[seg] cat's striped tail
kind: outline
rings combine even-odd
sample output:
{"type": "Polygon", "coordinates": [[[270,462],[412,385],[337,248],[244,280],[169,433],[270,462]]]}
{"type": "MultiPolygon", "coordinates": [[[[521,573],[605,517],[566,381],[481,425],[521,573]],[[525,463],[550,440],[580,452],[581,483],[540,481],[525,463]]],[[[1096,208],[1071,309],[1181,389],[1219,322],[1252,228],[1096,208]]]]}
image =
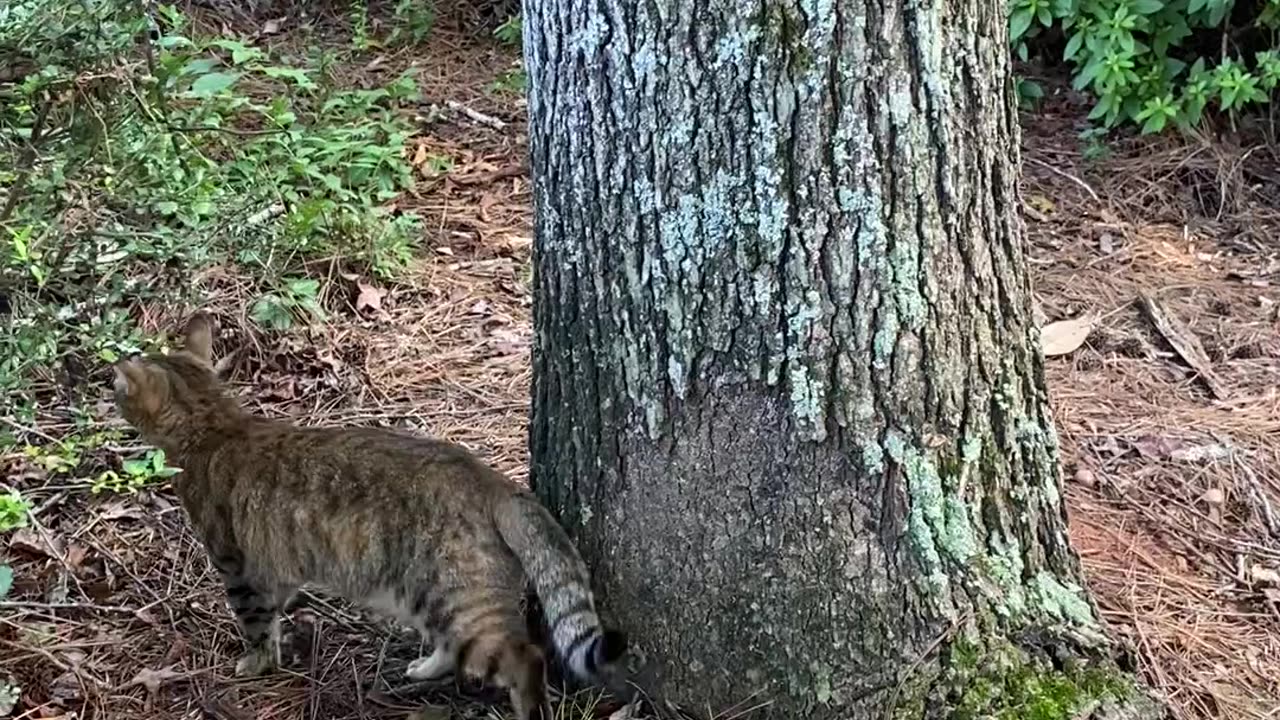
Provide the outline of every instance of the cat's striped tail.
{"type": "Polygon", "coordinates": [[[543,506],[531,495],[519,493],[507,498],[495,511],[495,522],[504,541],[520,561],[538,596],[554,647],[562,662],[581,682],[598,683],[605,681],[603,672],[626,652],[626,638],[620,631],[604,629],[596,612],[587,569],[568,535],[543,506]]]}

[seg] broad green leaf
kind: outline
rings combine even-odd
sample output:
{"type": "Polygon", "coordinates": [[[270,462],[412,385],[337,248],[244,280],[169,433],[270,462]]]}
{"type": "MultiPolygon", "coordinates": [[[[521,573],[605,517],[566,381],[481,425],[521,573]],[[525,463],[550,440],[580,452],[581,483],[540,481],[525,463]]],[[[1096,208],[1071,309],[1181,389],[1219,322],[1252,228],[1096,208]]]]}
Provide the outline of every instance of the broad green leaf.
{"type": "Polygon", "coordinates": [[[179,74],[184,75],[198,75],[208,73],[215,67],[220,64],[217,59],[209,58],[198,58],[187,62],[182,68],[179,74]]]}
{"type": "Polygon", "coordinates": [[[1142,134],[1152,134],[1157,133],[1163,130],[1166,124],[1168,117],[1162,113],[1156,113],[1146,119],[1142,126],[1142,134]]]}
{"type": "Polygon", "coordinates": [[[138,460],[127,460],[122,462],[122,469],[127,473],[134,476],[143,475],[149,472],[150,468],[146,460],[138,460]]]}
{"type": "Polygon", "coordinates": [[[189,47],[193,45],[189,39],[181,36],[162,36],[158,42],[159,46],[166,49],[172,49],[182,47],[189,47]]]}
{"type": "Polygon", "coordinates": [[[250,60],[257,59],[263,57],[262,51],[256,48],[250,47],[241,42],[227,39],[219,39],[210,44],[232,53],[232,60],[235,65],[240,65],[250,60]]]}
{"type": "Polygon", "coordinates": [[[1076,77],[1073,82],[1074,89],[1079,90],[1083,90],[1091,84],[1103,67],[1102,59],[1094,57],[1076,77]]]}
{"type": "Polygon", "coordinates": [[[1033,19],[1034,11],[1031,7],[1024,6],[1019,8],[1012,13],[1010,17],[1010,35],[1011,39],[1016,40],[1020,39],[1026,32],[1030,26],[1033,19]]]}
{"type": "Polygon", "coordinates": [[[1063,58],[1068,61],[1074,59],[1079,52],[1084,42],[1084,32],[1077,32],[1071,36],[1065,48],[1063,58]]]}
{"type": "Polygon", "coordinates": [[[201,97],[209,97],[229,88],[240,78],[240,73],[217,72],[204,75],[192,82],[191,91],[194,95],[201,97]]]}
{"type": "Polygon", "coordinates": [[[291,81],[302,89],[312,89],[316,87],[316,84],[305,71],[297,68],[276,66],[262,67],[261,70],[265,75],[274,79],[286,79],[291,81]]]}
{"type": "Polygon", "coordinates": [[[300,278],[296,279],[291,279],[286,283],[291,293],[300,297],[313,297],[317,294],[319,287],[319,281],[311,278],[300,278]]]}

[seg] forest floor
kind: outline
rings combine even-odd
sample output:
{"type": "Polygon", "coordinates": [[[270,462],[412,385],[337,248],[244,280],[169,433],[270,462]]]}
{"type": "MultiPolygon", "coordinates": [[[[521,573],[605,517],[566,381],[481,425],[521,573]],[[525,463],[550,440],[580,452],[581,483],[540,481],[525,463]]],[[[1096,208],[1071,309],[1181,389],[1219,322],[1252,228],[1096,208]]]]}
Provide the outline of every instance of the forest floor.
{"type": "MultiPolygon", "coordinates": [[[[1046,323],[1084,318],[1093,324],[1079,347],[1045,361],[1062,443],[1071,532],[1092,590],[1113,630],[1136,647],[1141,671],[1182,720],[1280,718],[1280,247],[1274,242],[1280,225],[1280,162],[1265,149],[1134,140],[1102,148],[1080,140],[1086,108],[1068,93],[1052,94],[1042,107],[1023,117],[1024,198],[1035,294],[1046,323]]],[[[438,23],[429,42],[411,51],[350,57],[339,70],[351,84],[378,83],[413,65],[427,105],[467,107],[498,123],[451,110],[424,120],[407,142],[410,157],[450,157],[449,171],[423,167],[416,188],[398,202],[426,220],[422,253],[392,281],[330,272],[327,322],[304,331],[267,336],[250,330],[244,284],[232,266],[213,266],[195,278],[225,329],[218,350],[234,353],[230,372],[265,412],[311,423],[380,423],[406,426],[464,443],[516,478],[524,479],[529,374],[531,213],[522,97],[496,88],[519,61],[517,49],[438,23]]],[[[0,607],[0,676],[21,687],[19,718],[341,718],[494,716],[483,692],[405,681],[401,674],[418,649],[417,640],[348,608],[317,598],[293,615],[286,670],[256,681],[234,680],[229,673],[239,642],[218,585],[169,491],[95,495],[12,452],[0,465],[34,505],[37,522],[0,540],[15,574],[14,587],[0,607]]],[[[143,306],[138,312],[146,332],[172,331],[189,307],[143,306]]],[[[47,419],[18,431],[52,440],[70,429],[66,421],[47,419]]],[[[287,17],[258,43],[290,43],[291,22],[287,17]]],[[[580,716],[608,716],[611,709],[583,696],[580,716]]],[[[1069,346],[1072,327],[1058,325],[1051,334],[1069,346]]],[[[110,414],[105,385],[99,409],[110,414]]]]}

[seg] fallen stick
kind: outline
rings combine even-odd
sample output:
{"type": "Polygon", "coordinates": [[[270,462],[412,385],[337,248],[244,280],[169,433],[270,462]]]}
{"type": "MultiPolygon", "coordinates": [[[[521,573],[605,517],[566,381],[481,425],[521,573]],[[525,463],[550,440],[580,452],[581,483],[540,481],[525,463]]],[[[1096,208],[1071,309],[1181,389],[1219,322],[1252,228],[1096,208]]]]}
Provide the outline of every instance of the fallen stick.
{"type": "Polygon", "coordinates": [[[497,130],[503,130],[508,126],[506,122],[493,116],[482,113],[471,108],[456,101],[446,99],[445,104],[449,109],[462,114],[479,123],[497,130]]]}
{"type": "Polygon", "coordinates": [[[1140,298],[1141,306],[1156,329],[1186,364],[1196,371],[1200,379],[1216,399],[1226,399],[1227,394],[1213,370],[1212,364],[1198,338],[1179,320],[1151,296],[1141,293],[1140,298]]]}

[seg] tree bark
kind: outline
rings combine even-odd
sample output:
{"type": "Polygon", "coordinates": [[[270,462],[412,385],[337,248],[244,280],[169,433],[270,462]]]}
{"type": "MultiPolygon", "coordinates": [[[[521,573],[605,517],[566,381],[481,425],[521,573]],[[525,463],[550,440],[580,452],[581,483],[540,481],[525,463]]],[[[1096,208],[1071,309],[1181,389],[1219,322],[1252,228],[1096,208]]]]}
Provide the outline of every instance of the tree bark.
{"type": "Polygon", "coordinates": [[[992,679],[997,660],[1051,673],[1064,670],[1038,653],[1106,656],[1107,644],[1066,536],[1057,449],[1031,313],[1017,190],[1018,132],[1002,3],[961,0],[771,0],[765,3],[524,0],[525,47],[536,214],[534,378],[530,481],[574,536],[595,573],[602,604],[634,640],[646,689],[699,708],[768,703],[767,716],[848,719],[960,714],[978,678],[992,679]]]}

